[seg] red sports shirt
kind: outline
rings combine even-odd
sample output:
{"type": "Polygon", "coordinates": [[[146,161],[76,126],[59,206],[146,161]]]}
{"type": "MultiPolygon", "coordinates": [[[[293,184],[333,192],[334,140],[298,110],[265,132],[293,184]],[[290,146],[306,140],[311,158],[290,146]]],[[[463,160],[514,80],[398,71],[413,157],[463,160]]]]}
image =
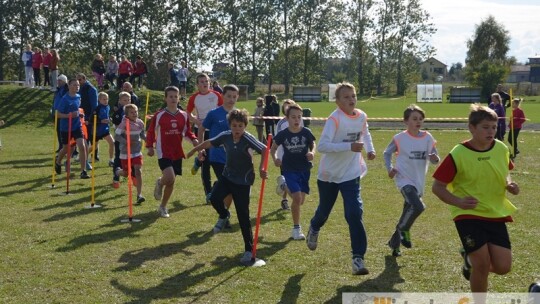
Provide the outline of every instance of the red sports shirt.
{"type": "Polygon", "coordinates": [[[185,157],[182,145],[182,139],[185,137],[192,140],[197,138],[191,131],[187,113],[178,109],[176,113],[172,113],[163,108],[155,114],[152,119],[147,134],[146,147],[153,147],[155,142],[156,152],[158,159],[165,158],[173,160],[177,160],[185,157]]]}

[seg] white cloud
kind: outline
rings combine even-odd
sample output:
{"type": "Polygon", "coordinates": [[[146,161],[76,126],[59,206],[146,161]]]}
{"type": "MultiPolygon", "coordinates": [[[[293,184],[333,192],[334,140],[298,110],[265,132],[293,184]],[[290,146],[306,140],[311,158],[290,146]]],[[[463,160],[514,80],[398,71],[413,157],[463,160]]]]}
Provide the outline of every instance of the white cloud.
{"type": "Polygon", "coordinates": [[[436,58],[450,66],[453,63],[459,62],[464,63],[467,50],[466,40],[473,38],[476,25],[478,25],[490,15],[494,16],[497,20],[508,31],[511,38],[508,56],[515,56],[519,62],[526,63],[529,57],[540,53],[540,23],[538,19],[540,15],[540,4],[538,0],[515,0],[511,1],[493,0],[453,0],[449,1],[433,0],[422,0],[423,8],[428,11],[437,30],[430,40],[431,44],[437,49],[436,58]]]}

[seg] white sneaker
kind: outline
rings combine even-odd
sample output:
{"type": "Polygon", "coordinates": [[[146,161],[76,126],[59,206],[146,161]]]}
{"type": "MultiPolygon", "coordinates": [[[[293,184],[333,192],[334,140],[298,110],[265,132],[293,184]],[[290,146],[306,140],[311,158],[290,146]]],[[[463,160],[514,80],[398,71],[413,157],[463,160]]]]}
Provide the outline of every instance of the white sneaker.
{"type": "Polygon", "coordinates": [[[300,227],[298,228],[294,228],[292,229],[291,238],[295,240],[305,240],[305,236],[302,232],[300,227]]]}
{"type": "Polygon", "coordinates": [[[352,274],[355,275],[365,275],[369,274],[369,272],[367,268],[365,266],[363,259],[359,257],[354,257],[352,260],[352,274]]]}
{"type": "Polygon", "coordinates": [[[170,216],[168,212],[167,208],[160,205],[158,208],[158,212],[159,212],[161,217],[165,218],[169,218],[170,216]]]}
{"type": "Polygon", "coordinates": [[[283,196],[283,195],[285,192],[286,187],[286,183],[285,178],[281,175],[277,177],[277,183],[276,192],[279,196],[283,196]]]}
{"type": "Polygon", "coordinates": [[[163,187],[160,183],[161,178],[158,178],[156,181],[154,191],[154,196],[156,200],[161,200],[162,196],[163,187]]]}

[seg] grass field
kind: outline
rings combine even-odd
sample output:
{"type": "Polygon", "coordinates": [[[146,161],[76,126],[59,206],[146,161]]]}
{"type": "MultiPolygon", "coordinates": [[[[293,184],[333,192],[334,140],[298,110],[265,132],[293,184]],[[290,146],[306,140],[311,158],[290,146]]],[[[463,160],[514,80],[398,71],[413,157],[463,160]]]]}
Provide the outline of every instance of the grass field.
{"type": "MultiPolygon", "coordinates": [[[[217,217],[212,207],[205,204],[200,177],[189,174],[190,160],[184,166],[184,175],[178,178],[170,205],[171,218],[160,219],[156,211],[157,203],[152,197],[153,183],[160,173],[155,158],[145,157],[143,191],[148,201],[133,208],[139,223],[126,224],[119,221],[127,218],[127,196],[126,181],[119,190],[110,186],[111,174],[104,157],[95,166],[95,202],[104,205],[99,209],[85,209],[91,198],[91,181],[78,179],[78,166],[74,166],[70,187],[73,195],[65,196],[65,175],[57,177],[55,189],[51,189],[53,135],[51,122],[47,115],[51,104],[46,92],[20,89],[2,90],[0,94],[0,112],[7,125],[0,129],[2,144],[0,152],[0,245],[0,302],[5,303],[340,303],[342,292],[467,292],[469,283],[460,276],[461,260],[457,251],[460,245],[447,207],[431,194],[429,177],[424,198],[428,207],[411,231],[414,248],[403,251],[403,257],[393,259],[386,245],[401,211],[402,197],[386,174],[382,157],[383,150],[397,130],[373,130],[372,134],[378,158],[368,163],[369,173],[362,181],[362,196],[365,204],[364,217],[369,243],[366,262],[371,274],[364,276],[351,276],[350,243],[340,198],[320,235],[318,250],[310,252],[304,242],[289,240],[292,222],[290,213],[279,209],[279,198],[275,193],[276,167],[270,167],[262,215],[258,254],[268,265],[258,268],[244,268],[238,261],[243,250],[241,234],[233,211],[231,231],[215,235],[211,231],[217,217]]],[[[530,283],[540,278],[540,269],[537,262],[540,243],[538,236],[540,214],[538,201],[540,134],[534,131],[520,133],[520,153],[511,177],[520,185],[521,194],[510,199],[519,208],[509,229],[513,243],[514,265],[511,273],[504,276],[490,276],[490,292],[525,292],[530,283]]],[[[371,117],[400,117],[403,107],[411,101],[382,101],[359,103],[371,117]]],[[[433,130],[442,157],[459,141],[468,137],[466,131],[433,130]]],[[[314,171],[311,182],[312,192],[302,210],[301,221],[305,232],[319,200],[314,171]]],[[[326,103],[312,103],[313,116],[326,116],[333,105],[326,103]]],[[[254,218],[260,190],[260,179],[256,179],[251,196],[251,213],[254,218]]],[[[468,106],[446,114],[445,117],[464,117],[468,106]]],[[[537,102],[526,103],[526,115],[533,118],[537,102]]],[[[434,110],[428,109],[431,118],[446,113],[434,110]]],[[[159,105],[159,93],[154,93],[153,105],[159,105]]],[[[313,131],[318,138],[322,128],[314,125],[313,131]]],[[[254,102],[238,104],[252,110],[254,102]]]]}

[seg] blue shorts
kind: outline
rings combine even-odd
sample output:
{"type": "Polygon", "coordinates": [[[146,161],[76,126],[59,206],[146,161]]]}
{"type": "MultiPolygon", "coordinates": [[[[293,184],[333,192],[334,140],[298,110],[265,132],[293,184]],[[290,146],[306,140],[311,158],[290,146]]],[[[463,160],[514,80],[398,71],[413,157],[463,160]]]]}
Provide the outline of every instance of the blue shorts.
{"type": "Polygon", "coordinates": [[[290,193],[301,192],[309,194],[310,190],[309,185],[310,171],[305,171],[301,172],[282,172],[282,174],[285,178],[286,184],[288,189],[290,193]]]}
{"type": "Polygon", "coordinates": [[[179,86],[179,88],[184,88],[184,90],[187,86],[187,81],[180,81],[179,86]]]}
{"type": "Polygon", "coordinates": [[[160,158],[162,159],[158,159],[158,164],[160,168],[162,171],[169,167],[172,167],[174,171],[175,175],[182,175],[182,160],[183,159],[173,160],[166,158],[160,158]]]}

